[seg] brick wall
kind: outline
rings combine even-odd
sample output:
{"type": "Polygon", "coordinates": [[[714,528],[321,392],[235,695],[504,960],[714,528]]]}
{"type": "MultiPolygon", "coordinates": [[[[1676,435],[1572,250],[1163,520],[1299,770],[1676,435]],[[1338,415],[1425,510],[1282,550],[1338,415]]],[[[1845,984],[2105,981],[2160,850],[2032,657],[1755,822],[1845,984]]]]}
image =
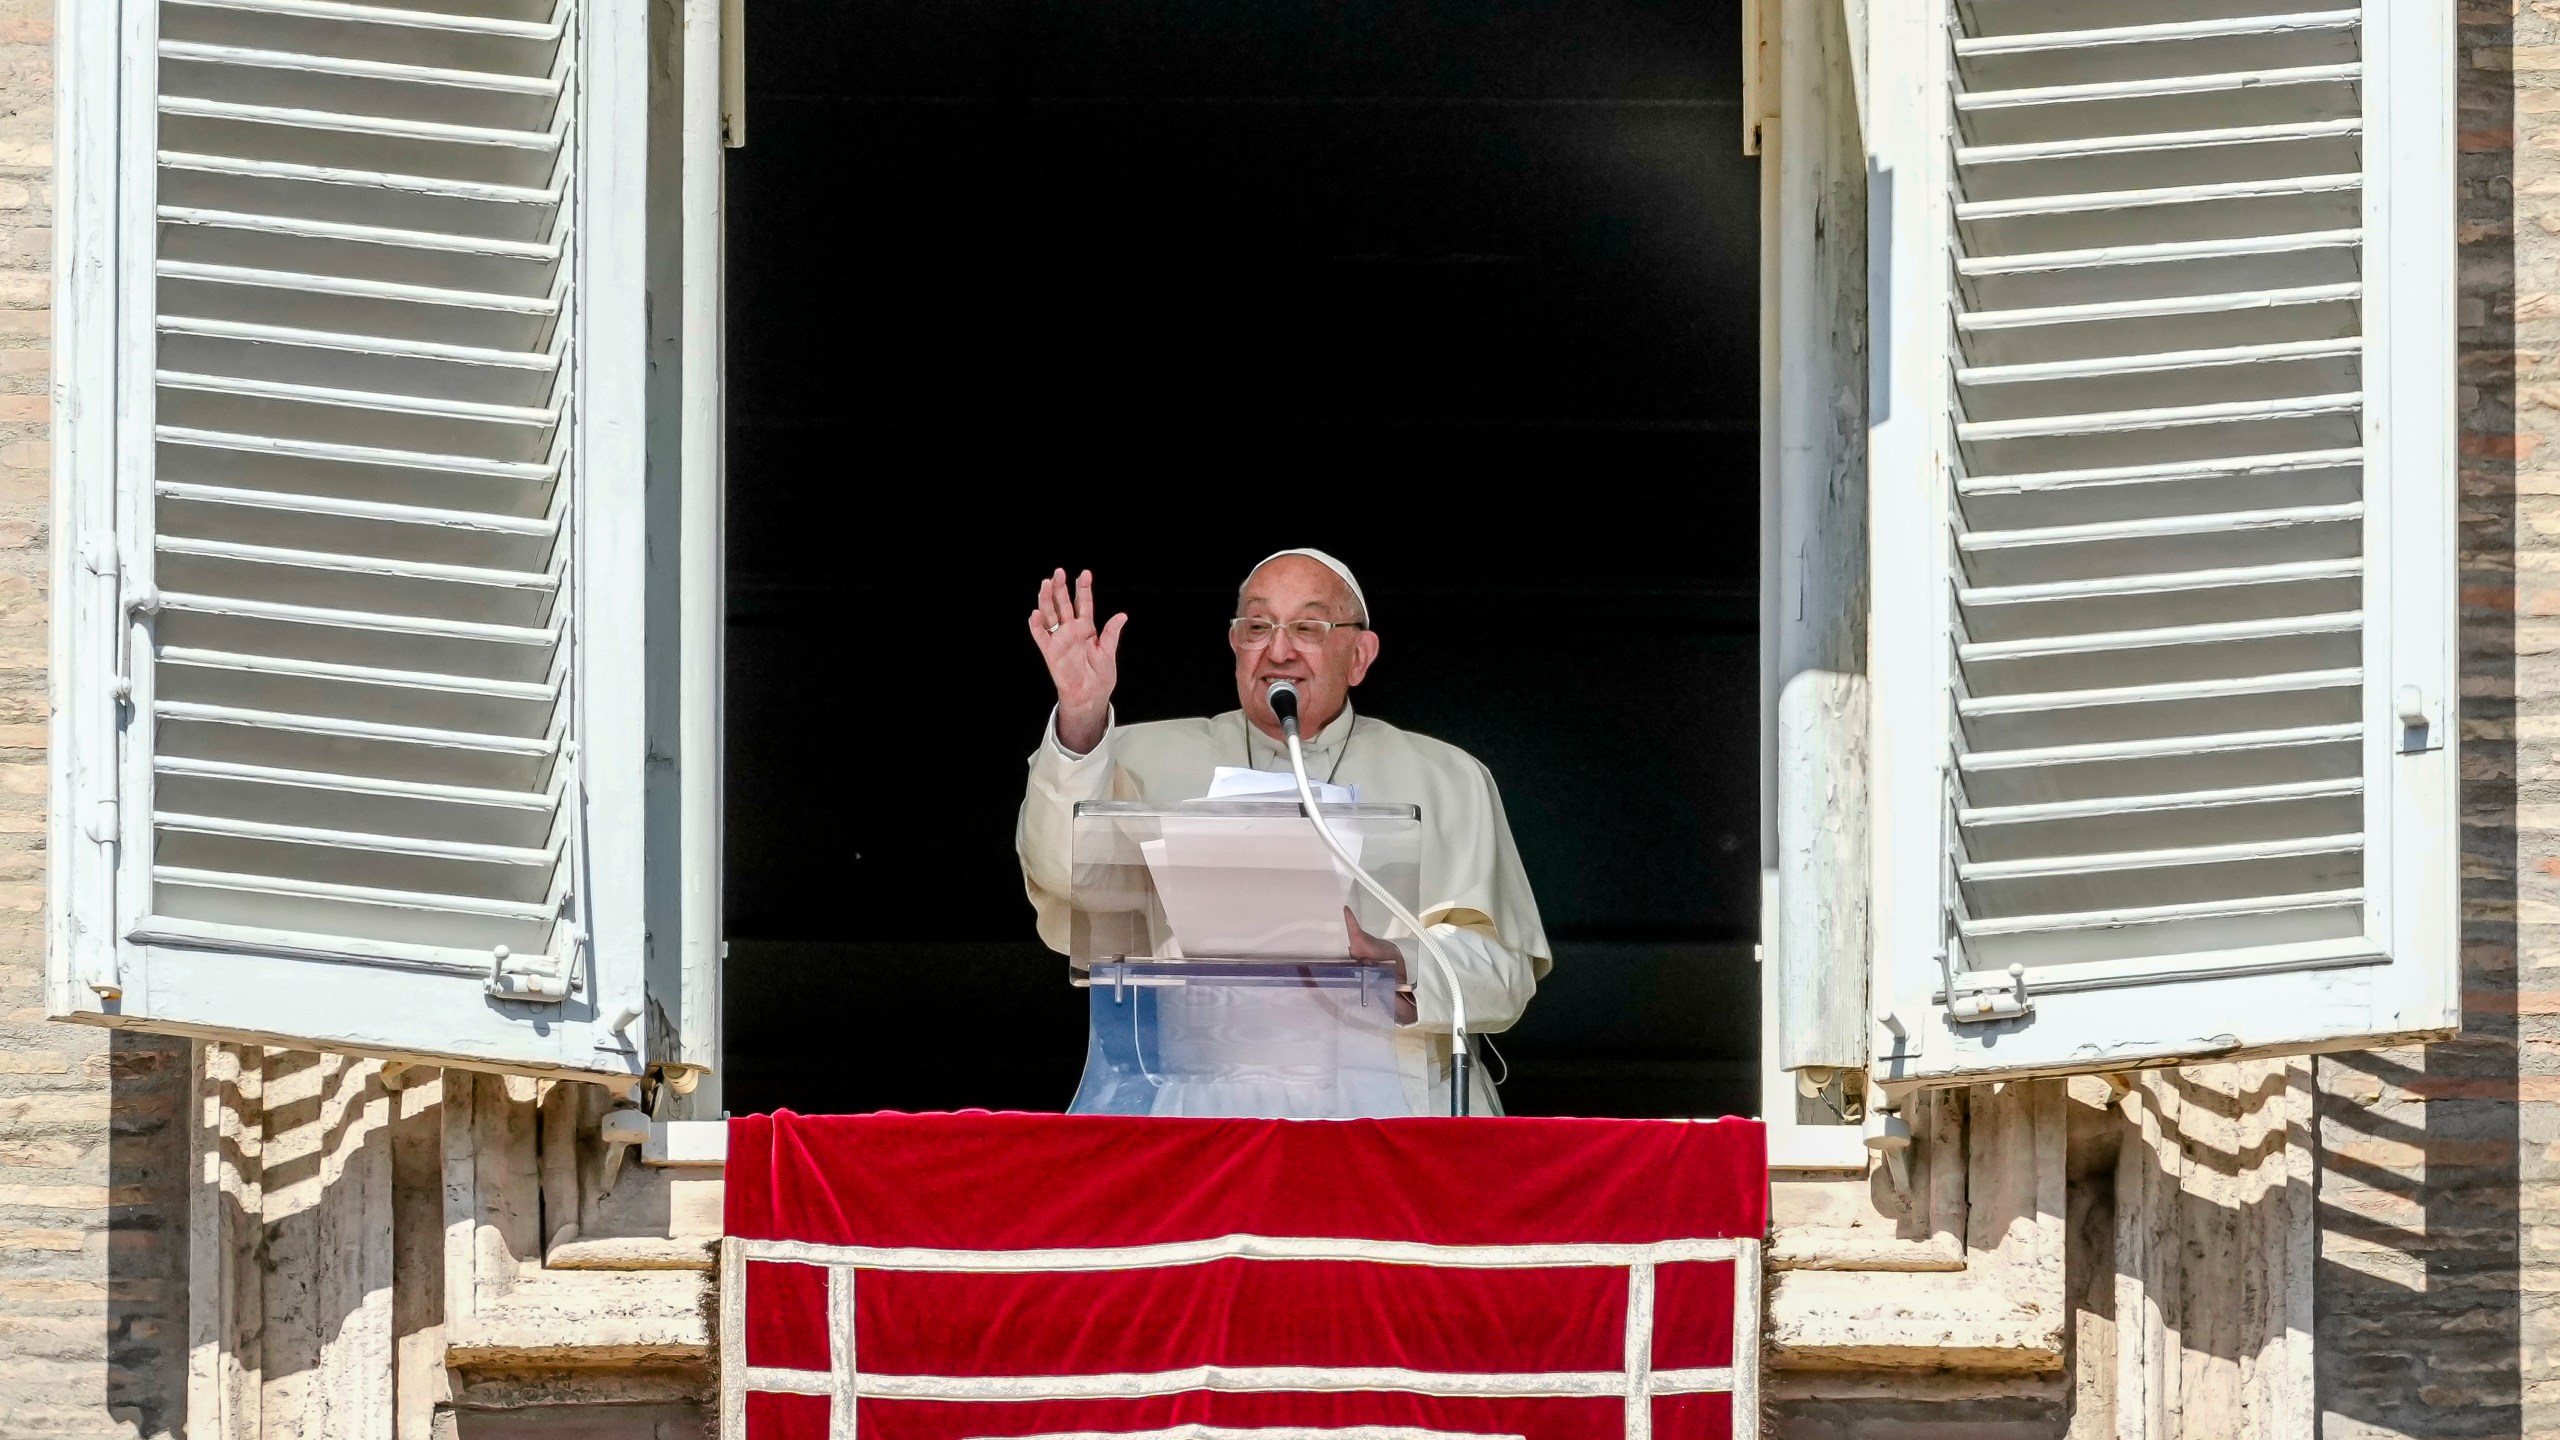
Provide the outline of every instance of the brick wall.
{"type": "Polygon", "coordinates": [[[170,1435],[181,1422],[185,1362],[184,1131],[177,1122],[185,1087],[184,1048],[43,1019],[48,521],[52,113],[50,0],[0,0],[0,1435],[8,1438],[170,1435]]]}

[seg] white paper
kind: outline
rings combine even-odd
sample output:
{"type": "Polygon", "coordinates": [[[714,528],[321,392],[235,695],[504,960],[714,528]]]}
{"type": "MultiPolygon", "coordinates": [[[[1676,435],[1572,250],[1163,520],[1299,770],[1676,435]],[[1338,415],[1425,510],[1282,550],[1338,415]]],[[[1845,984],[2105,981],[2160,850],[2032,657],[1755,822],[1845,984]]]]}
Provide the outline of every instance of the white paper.
{"type": "MultiPolygon", "coordinates": [[[[1289,772],[1265,771],[1234,766],[1215,767],[1208,794],[1203,798],[1213,800],[1277,795],[1294,798],[1297,793],[1294,775],[1289,772]]],[[[1358,786],[1340,786],[1311,781],[1311,788],[1319,804],[1349,804],[1358,802],[1358,786]]]]}
{"type": "MultiPolygon", "coordinates": [[[[1160,839],[1141,842],[1141,849],[1181,954],[1195,959],[1264,958],[1348,958],[1349,948],[1343,913],[1350,902],[1353,882],[1303,817],[1204,817],[1163,819],[1160,839]]],[[[1340,836],[1346,850],[1358,858],[1358,836],[1340,836]]]]}

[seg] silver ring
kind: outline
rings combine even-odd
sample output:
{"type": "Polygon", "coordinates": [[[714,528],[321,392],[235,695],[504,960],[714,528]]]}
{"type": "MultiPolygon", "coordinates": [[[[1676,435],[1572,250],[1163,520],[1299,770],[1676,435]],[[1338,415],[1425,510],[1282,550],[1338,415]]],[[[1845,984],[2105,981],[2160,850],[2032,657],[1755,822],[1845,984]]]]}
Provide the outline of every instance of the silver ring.
{"type": "Polygon", "coordinates": [[[1047,628],[1047,633],[1054,634],[1058,632],[1061,628],[1060,623],[1051,623],[1047,628]]]}

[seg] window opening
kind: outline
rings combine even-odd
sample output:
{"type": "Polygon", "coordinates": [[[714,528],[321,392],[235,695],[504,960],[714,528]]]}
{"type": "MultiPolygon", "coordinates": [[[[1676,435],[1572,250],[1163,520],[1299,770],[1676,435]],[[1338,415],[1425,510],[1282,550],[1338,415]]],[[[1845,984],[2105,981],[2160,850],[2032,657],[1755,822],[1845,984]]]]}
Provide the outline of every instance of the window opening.
{"type": "Polygon", "coordinates": [[[1245,567],[1282,545],[1325,545],[1360,568],[1385,645],[1358,709],[1466,747],[1495,772],[1556,952],[1555,970],[1503,1048],[1512,1113],[1700,1115],[1758,1108],[1757,163],[1737,153],[1739,19],[1712,6],[1666,10],[1595,0],[1538,7],[1270,4],[1226,15],[999,6],[896,4],[761,8],[747,38],[755,144],[731,156],[726,1104],[734,1111],[1065,1107],[1083,1059],[1083,997],[1035,935],[1011,846],[1024,766],[1052,697],[1021,620],[1052,566],[1091,567],[1105,607],[1130,613],[1117,713],[1134,721],[1233,708],[1224,626],[1245,567]]]}

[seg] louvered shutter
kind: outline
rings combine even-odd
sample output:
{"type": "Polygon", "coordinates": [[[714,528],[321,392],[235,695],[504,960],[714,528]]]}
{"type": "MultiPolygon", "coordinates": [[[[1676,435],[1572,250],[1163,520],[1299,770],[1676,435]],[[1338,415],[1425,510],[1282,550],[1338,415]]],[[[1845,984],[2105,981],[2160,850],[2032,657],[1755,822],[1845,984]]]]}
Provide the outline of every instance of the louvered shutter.
{"type": "Polygon", "coordinates": [[[65,762],[58,778],[56,1010],[146,1028],[532,1068],[634,1073],[645,1063],[641,906],[644,273],[647,7],[639,0],[99,0],[64,12],[64,438],[57,676],[65,762]]]}
{"type": "Polygon", "coordinates": [[[1872,7],[1875,600],[1877,891],[1879,1074],[1885,1081],[2103,1069],[2165,1057],[2310,1050],[2448,1030],[2455,1024],[2453,103],[2451,6],[2390,1],[2328,9],[2284,0],[1900,0],[1872,7]]]}

